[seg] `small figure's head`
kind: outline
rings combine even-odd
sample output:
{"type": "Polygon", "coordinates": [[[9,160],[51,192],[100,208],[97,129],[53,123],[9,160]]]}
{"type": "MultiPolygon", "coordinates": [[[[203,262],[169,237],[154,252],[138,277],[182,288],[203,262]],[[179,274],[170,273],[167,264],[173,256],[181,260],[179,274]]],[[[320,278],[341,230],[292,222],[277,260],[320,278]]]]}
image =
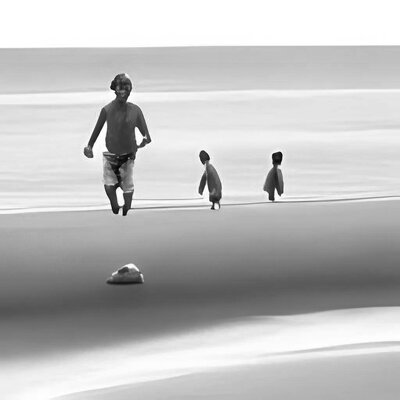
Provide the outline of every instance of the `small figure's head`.
{"type": "Polygon", "coordinates": [[[116,75],[112,82],[111,81],[110,89],[114,91],[116,95],[116,99],[121,103],[125,103],[127,100],[129,96],[132,89],[132,82],[129,76],[125,73],[121,73],[121,74],[116,75]]]}
{"type": "Polygon", "coordinates": [[[282,152],[276,152],[272,154],[272,161],[273,165],[281,165],[283,157],[283,156],[282,152]]]}
{"type": "Polygon", "coordinates": [[[200,161],[201,161],[203,165],[204,163],[205,165],[206,161],[210,161],[210,157],[208,153],[206,151],[202,150],[199,154],[200,161]]]}

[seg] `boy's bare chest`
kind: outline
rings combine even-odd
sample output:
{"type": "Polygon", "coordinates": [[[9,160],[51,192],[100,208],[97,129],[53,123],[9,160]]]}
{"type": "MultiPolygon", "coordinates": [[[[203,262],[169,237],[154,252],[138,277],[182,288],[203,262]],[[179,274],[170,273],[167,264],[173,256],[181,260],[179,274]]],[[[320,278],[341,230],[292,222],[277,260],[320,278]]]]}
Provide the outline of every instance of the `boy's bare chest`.
{"type": "Polygon", "coordinates": [[[135,122],[134,114],[131,110],[127,109],[129,110],[113,110],[113,112],[109,113],[107,120],[107,123],[116,126],[120,126],[125,125],[130,126],[134,126],[135,122]]]}

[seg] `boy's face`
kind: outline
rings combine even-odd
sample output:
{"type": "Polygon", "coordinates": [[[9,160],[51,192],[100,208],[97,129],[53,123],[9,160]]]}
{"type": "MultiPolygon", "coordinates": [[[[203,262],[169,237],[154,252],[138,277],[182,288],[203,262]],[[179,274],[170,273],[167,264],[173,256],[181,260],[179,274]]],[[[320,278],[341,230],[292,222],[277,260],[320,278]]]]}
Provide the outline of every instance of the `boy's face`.
{"type": "Polygon", "coordinates": [[[126,102],[129,96],[132,89],[131,84],[129,80],[119,80],[117,84],[115,89],[115,93],[118,101],[122,103],[126,102]]]}

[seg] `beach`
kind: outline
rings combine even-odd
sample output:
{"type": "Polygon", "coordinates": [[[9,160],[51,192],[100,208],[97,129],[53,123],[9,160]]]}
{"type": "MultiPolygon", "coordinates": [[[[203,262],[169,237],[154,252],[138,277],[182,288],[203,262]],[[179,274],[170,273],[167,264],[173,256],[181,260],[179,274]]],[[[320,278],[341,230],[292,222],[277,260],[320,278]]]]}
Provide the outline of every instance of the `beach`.
{"type": "MultiPolygon", "coordinates": [[[[0,187],[0,376],[0,397],[9,400],[233,399],[330,399],[397,400],[400,389],[396,375],[400,351],[400,244],[400,160],[399,156],[400,47],[276,47],[190,47],[184,48],[0,49],[0,187]],[[93,160],[82,155],[102,108],[116,96],[108,87],[116,74],[125,71],[131,75],[134,87],[129,100],[141,107],[153,141],[137,152],[135,162],[133,208],[126,217],[112,214],[102,183],[102,153],[105,149],[105,128],[93,148],[93,160]],[[199,151],[206,150],[222,181],[222,210],[211,211],[207,193],[200,197],[197,190],[205,167],[199,161],[199,151]],[[271,153],[283,152],[284,195],[272,204],[262,189],[271,164],[271,153]],[[144,285],[107,285],[106,280],[116,269],[133,262],[144,274],[144,285]]],[[[134,132],[139,143],[141,132],[134,132]]]]}
{"type": "Polygon", "coordinates": [[[329,400],[358,398],[369,399],[381,398],[386,400],[398,398],[399,385],[396,378],[396,370],[399,366],[399,354],[388,354],[352,356],[338,356],[334,353],[327,359],[319,354],[312,360],[293,360],[279,364],[236,368],[232,367],[207,373],[202,373],[145,384],[141,384],[85,393],[81,395],[62,397],[66,400],[82,399],[93,400],[100,400],[114,398],[120,400],[126,400],[134,397],[157,400],[166,398],[183,399],[194,397],[200,399],[242,399],[249,396],[253,399],[278,398],[283,398],[291,400],[300,399],[317,399],[322,397],[329,400]]]}
{"type": "MultiPolygon", "coordinates": [[[[143,399],[161,398],[154,395],[156,388],[162,388],[165,398],[184,398],[193,381],[209,386],[201,398],[222,398],[243,368],[249,392],[256,390],[260,399],[263,391],[257,389],[264,370],[268,375],[283,374],[287,365],[291,374],[305,373],[303,384],[310,387],[313,371],[332,368],[332,357],[326,365],[323,356],[310,363],[306,354],[322,348],[334,350],[337,346],[365,347],[364,351],[353,356],[366,358],[364,374],[374,374],[377,360],[382,360],[382,369],[397,363],[398,340],[400,336],[398,288],[399,233],[397,218],[400,204],[398,200],[376,201],[279,203],[224,207],[216,213],[205,208],[134,210],[125,218],[113,215],[110,211],[34,213],[1,216],[1,252],[4,265],[0,290],[2,331],[0,371],[8,377],[3,393],[10,399],[50,399],[75,393],[71,399],[126,398],[143,389],[143,399]],[[117,267],[132,261],[144,272],[145,285],[110,286],[104,282],[117,267]],[[269,364],[269,357],[279,359],[279,353],[284,357],[277,365],[269,364]],[[294,362],[284,359],[289,354],[298,354],[294,362]],[[111,387],[107,392],[86,392],[111,387]],[[216,377],[224,375],[225,387],[216,377]],[[386,351],[390,343],[390,355],[379,356],[386,351]],[[165,379],[179,377],[178,384],[165,379]],[[220,392],[213,392],[213,381],[220,392]]],[[[338,351],[338,364],[350,370],[353,364],[350,358],[343,359],[338,351]]],[[[334,392],[337,382],[334,377],[323,385],[326,390],[334,392]]],[[[309,391],[298,390],[298,398],[308,398],[309,391]]],[[[372,400],[374,392],[366,390],[363,398],[372,400]]]]}

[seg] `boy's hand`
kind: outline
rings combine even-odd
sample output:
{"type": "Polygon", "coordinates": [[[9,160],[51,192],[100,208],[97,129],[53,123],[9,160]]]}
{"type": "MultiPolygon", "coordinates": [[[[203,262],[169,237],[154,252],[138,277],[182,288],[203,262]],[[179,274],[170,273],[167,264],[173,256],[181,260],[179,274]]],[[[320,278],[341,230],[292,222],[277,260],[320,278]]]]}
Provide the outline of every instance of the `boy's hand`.
{"type": "Polygon", "coordinates": [[[145,138],[144,138],[138,147],[138,148],[142,148],[148,144],[149,143],[147,139],[145,138]]]}
{"type": "Polygon", "coordinates": [[[93,152],[92,147],[88,146],[87,145],[84,149],[84,155],[88,158],[93,158],[93,152]]]}

